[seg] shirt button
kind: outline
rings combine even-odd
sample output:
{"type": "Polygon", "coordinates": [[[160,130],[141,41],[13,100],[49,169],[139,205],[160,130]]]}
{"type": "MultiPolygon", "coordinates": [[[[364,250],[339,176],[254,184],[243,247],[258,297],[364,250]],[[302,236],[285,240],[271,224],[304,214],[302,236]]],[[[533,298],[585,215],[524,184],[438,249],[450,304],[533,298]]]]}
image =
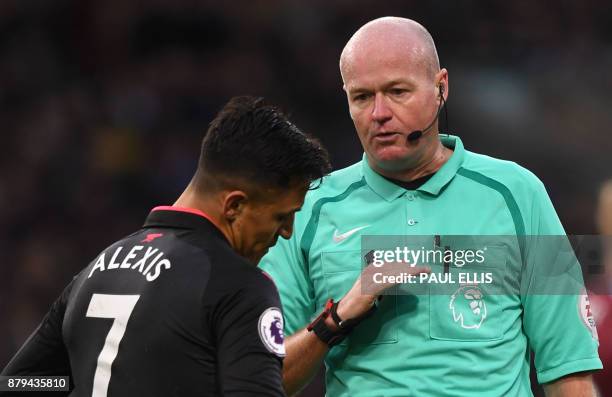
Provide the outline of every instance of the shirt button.
{"type": "Polygon", "coordinates": [[[413,219],[409,219],[408,221],[408,225],[411,226],[413,226],[417,224],[417,221],[413,219]]]}
{"type": "Polygon", "coordinates": [[[416,196],[413,194],[408,194],[407,197],[408,200],[411,201],[415,200],[416,196]]]}

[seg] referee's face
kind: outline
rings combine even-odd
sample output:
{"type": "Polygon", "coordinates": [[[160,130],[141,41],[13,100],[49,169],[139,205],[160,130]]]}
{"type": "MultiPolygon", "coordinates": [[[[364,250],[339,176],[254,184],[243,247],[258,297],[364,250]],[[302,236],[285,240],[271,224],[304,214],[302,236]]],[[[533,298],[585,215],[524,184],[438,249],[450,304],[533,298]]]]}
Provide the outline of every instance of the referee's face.
{"type": "MultiPolygon", "coordinates": [[[[427,134],[415,141],[408,141],[407,138],[412,131],[425,129],[435,118],[439,101],[437,84],[446,77],[446,69],[434,74],[429,64],[419,57],[419,51],[409,51],[405,47],[389,44],[372,42],[355,49],[343,60],[342,73],[351,116],[360,140],[371,166],[388,170],[403,170],[416,166],[434,141],[433,134],[427,134]]],[[[437,131],[437,123],[431,127],[437,131]]]]}
{"type": "Polygon", "coordinates": [[[234,234],[236,238],[234,249],[249,260],[256,265],[260,260],[276,242],[279,236],[286,239],[290,238],[293,232],[294,215],[301,208],[308,187],[300,185],[287,189],[267,189],[261,194],[257,194],[261,199],[250,200],[246,203],[234,225],[235,229],[234,234]]]}

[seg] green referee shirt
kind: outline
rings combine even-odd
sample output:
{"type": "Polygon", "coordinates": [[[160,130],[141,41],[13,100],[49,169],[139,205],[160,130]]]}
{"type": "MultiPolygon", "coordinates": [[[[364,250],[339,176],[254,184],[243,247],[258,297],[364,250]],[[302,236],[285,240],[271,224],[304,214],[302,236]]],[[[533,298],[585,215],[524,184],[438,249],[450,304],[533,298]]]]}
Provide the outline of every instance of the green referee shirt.
{"type": "MultiPolygon", "coordinates": [[[[273,277],[279,290],[284,310],[286,335],[291,335],[308,324],[322,310],[327,298],[339,299],[350,289],[362,269],[361,235],[445,236],[460,235],[485,236],[514,236],[519,242],[514,250],[511,245],[498,247],[498,259],[487,264],[508,279],[506,283],[515,293],[485,295],[486,315],[476,327],[463,326],[451,309],[448,295],[430,291],[426,294],[385,296],[376,313],[357,327],[345,341],[331,349],[325,360],[328,396],[531,396],[529,376],[529,350],[534,350],[538,381],[544,384],[571,373],[602,368],[597,352],[596,331],[586,321],[580,306],[586,299],[578,294],[544,294],[530,291],[539,271],[524,266],[526,253],[522,251],[521,236],[561,235],[565,233],[542,183],[529,171],[513,163],[466,151],[459,137],[441,136],[443,144],[454,151],[452,156],[429,180],[416,190],[407,190],[385,179],[370,168],[365,156],[361,162],[327,176],[321,187],[308,193],[302,210],[296,215],[294,233],[290,240],[280,240],[262,260],[260,266],[273,277]]],[[[582,284],[579,268],[575,278],[582,284]]]]}

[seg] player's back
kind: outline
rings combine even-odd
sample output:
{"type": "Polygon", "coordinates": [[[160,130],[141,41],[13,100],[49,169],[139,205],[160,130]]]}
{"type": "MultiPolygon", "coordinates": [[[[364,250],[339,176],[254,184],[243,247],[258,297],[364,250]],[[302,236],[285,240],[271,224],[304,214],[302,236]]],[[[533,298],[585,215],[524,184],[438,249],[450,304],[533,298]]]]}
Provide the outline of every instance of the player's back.
{"type": "MultiPolygon", "coordinates": [[[[224,327],[231,311],[240,311],[246,295],[242,284],[265,278],[261,273],[233,252],[218,230],[212,224],[194,229],[157,226],[153,215],[148,218],[148,227],[110,246],[76,277],[65,293],[66,303],[62,334],[69,356],[74,385],[72,396],[196,396],[221,395],[230,385],[220,385],[221,371],[233,371],[222,364],[218,346],[223,345],[224,327]]],[[[272,381],[270,395],[275,395],[280,387],[280,375],[272,381]]],[[[272,302],[278,302],[277,294],[271,283],[262,289],[272,291],[272,302]]],[[[180,214],[179,218],[191,223],[190,215],[180,214]]],[[[276,372],[280,373],[280,360],[275,356],[273,361],[279,361],[276,372]]],[[[256,325],[250,331],[257,335],[256,325]]],[[[254,300],[267,300],[253,295],[254,300]]]]}
{"type": "Polygon", "coordinates": [[[174,395],[197,394],[197,389],[214,390],[214,355],[205,353],[212,348],[202,324],[202,295],[209,278],[210,266],[204,261],[195,266],[195,258],[202,258],[201,250],[179,242],[174,235],[167,233],[158,239],[145,243],[146,236],[139,233],[108,248],[75,280],[68,301],[63,327],[64,340],[68,349],[75,385],[74,395],[89,395],[92,388],[105,395],[104,390],[110,387],[109,395],[148,395],[174,395]],[[191,261],[185,259],[185,255],[194,255],[191,261]]]}

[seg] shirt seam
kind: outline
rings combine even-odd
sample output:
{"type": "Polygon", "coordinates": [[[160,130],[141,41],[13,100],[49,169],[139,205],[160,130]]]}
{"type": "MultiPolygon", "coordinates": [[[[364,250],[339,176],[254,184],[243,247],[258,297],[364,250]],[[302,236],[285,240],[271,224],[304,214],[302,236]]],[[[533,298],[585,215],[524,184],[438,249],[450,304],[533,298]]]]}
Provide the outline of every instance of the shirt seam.
{"type": "Polygon", "coordinates": [[[322,207],[327,203],[332,202],[339,202],[349,197],[352,192],[366,185],[365,178],[364,176],[358,181],[354,182],[350,185],[341,193],[335,196],[319,198],[313,205],[311,215],[307,223],[300,241],[300,247],[303,255],[306,260],[305,262],[308,263],[308,260],[310,249],[314,240],[314,236],[318,227],[319,219],[322,207]]]}
{"type": "Polygon", "coordinates": [[[522,264],[526,263],[525,262],[526,235],[524,219],[517,202],[509,188],[503,183],[485,175],[479,172],[460,167],[457,171],[457,174],[496,191],[503,197],[512,218],[514,225],[516,234],[519,240],[519,244],[522,264]]]}

